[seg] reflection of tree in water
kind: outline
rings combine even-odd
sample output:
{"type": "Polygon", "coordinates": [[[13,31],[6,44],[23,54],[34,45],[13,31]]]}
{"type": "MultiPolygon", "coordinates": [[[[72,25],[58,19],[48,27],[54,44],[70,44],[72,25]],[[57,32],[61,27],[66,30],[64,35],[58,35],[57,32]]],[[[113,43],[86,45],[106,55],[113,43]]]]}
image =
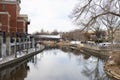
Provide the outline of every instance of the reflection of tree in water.
{"type": "Polygon", "coordinates": [[[81,53],[77,50],[73,50],[73,54],[77,56],[81,55],[81,53]]]}
{"type": "Polygon", "coordinates": [[[71,53],[71,52],[75,55],[80,55],[81,54],[79,50],[75,50],[68,48],[62,48],[61,50],[64,52],[71,53]]]}
{"type": "Polygon", "coordinates": [[[109,79],[107,75],[106,77],[106,73],[105,75],[104,70],[102,73],[102,69],[99,68],[104,66],[100,64],[101,60],[99,59],[95,60],[97,61],[94,61],[90,62],[92,61],[88,62],[88,60],[84,65],[84,70],[83,68],[82,72],[85,76],[89,78],[89,80],[111,80],[110,77],[109,79]],[[92,68],[89,68],[90,67],[92,68]]]}
{"type": "Polygon", "coordinates": [[[64,52],[68,52],[66,53],[71,52],[69,48],[63,48],[61,50],[64,52]]]}
{"type": "Polygon", "coordinates": [[[64,49],[60,49],[64,52],[67,53],[70,60],[71,60],[72,54],[76,56],[77,56],[81,55],[80,51],[76,50],[64,49]]]}

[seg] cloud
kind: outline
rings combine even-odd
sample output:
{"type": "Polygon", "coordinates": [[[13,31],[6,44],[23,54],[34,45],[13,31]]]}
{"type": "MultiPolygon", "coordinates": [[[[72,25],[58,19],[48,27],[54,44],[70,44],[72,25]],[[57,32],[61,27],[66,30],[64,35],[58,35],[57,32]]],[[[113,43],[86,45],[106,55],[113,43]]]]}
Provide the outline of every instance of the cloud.
{"type": "Polygon", "coordinates": [[[71,24],[71,23],[70,19],[68,17],[72,11],[72,10],[77,2],[79,0],[28,0],[30,1],[26,0],[22,0],[21,2],[22,2],[20,6],[21,6],[21,13],[24,14],[28,14],[29,18],[30,20],[31,18],[31,25],[29,27],[29,33],[32,33],[36,31],[41,31],[39,30],[44,29],[48,31],[52,31],[56,29],[56,30],[61,31],[67,31],[72,29],[74,28],[73,26],[75,25],[71,24]]]}

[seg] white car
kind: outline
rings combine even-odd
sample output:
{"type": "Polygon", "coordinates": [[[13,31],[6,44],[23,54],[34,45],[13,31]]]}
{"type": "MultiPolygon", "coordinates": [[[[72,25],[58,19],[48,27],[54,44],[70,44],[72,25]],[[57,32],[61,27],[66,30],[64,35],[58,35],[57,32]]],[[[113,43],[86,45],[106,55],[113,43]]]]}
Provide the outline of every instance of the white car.
{"type": "Polygon", "coordinates": [[[99,43],[99,46],[102,47],[106,47],[110,45],[112,43],[108,42],[102,42],[104,43],[99,43]]]}

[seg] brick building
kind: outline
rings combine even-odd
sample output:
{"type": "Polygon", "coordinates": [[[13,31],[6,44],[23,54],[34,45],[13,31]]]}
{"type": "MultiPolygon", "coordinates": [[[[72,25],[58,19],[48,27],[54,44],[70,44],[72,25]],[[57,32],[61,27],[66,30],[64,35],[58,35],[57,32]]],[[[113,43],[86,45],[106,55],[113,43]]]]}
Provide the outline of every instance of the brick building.
{"type": "Polygon", "coordinates": [[[10,33],[11,37],[15,37],[16,35],[20,36],[18,35],[22,36],[22,34],[24,34],[28,33],[28,29],[27,31],[28,27],[27,29],[29,23],[28,20],[28,19],[27,15],[21,15],[20,12],[20,6],[19,5],[21,1],[19,0],[0,0],[0,21],[2,25],[2,27],[1,31],[6,35],[10,33]],[[4,17],[6,18],[3,18],[4,17]]]}
{"type": "Polygon", "coordinates": [[[0,0],[0,58],[7,56],[12,55],[14,54],[16,58],[16,55],[17,51],[23,50],[26,49],[33,47],[34,47],[34,40],[30,35],[26,35],[28,34],[28,26],[30,23],[28,20],[28,16],[24,14],[20,14],[20,8],[21,10],[20,6],[21,0],[0,0]]]}
{"type": "Polygon", "coordinates": [[[1,25],[0,30],[4,32],[9,32],[9,31],[10,25],[9,27],[10,23],[9,25],[10,20],[10,16],[8,12],[0,12],[0,19],[1,25]]]}
{"type": "Polygon", "coordinates": [[[24,14],[20,15],[17,17],[17,31],[21,37],[23,34],[23,33],[27,33],[28,31],[28,23],[29,25],[28,16],[26,15],[22,15],[24,14]]]}

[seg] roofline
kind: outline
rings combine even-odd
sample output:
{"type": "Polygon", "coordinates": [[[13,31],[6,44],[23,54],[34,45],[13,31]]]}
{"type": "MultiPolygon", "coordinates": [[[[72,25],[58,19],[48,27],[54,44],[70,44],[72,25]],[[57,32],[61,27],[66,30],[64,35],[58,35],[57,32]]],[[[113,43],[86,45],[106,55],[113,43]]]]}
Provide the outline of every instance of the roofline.
{"type": "Polygon", "coordinates": [[[1,1],[0,3],[3,4],[16,4],[17,6],[18,2],[16,1],[1,1]]]}

